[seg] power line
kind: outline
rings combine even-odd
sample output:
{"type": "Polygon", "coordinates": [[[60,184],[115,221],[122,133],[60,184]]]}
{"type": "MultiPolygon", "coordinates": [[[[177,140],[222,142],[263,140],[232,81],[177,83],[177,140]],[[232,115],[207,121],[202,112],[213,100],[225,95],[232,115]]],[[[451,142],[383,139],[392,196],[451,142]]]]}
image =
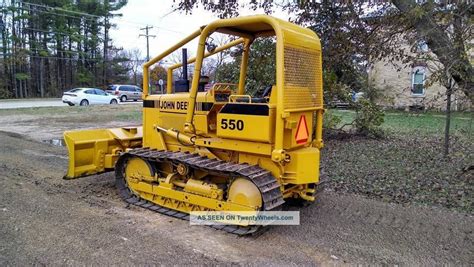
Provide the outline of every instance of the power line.
{"type": "MultiPolygon", "coordinates": [[[[27,2],[22,2],[20,3],[26,4],[32,6],[42,7],[50,10],[53,11],[67,12],[73,14],[77,14],[81,16],[74,16],[58,13],[54,13],[43,10],[33,10],[30,8],[24,8],[25,10],[32,11],[37,11],[55,15],[59,15],[74,18],[83,18],[82,16],[97,18],[102,18],[106,17],[104,16],[93,15],[81,12],[63,9],[61,8],[48,6],[46,5],[35,4],[27,2]]],[[[144,25],[148,26],[149,25],[159,29],[177,33],[183,33],[181,32],[166,28],[151,24],[142,23],[133,21],[123,20],[118,21],[120,22],[124,22],[129,24],[140,25],[144,25]]],[[[173,9],[164,15],[159,18],[161,19],[175,12],[177,10],[173,9]]],[[[87,19],[93,19],[91,18],[84,18],[87,19]]]]}
{"type": "MultiPolygon", "coordinates": [[[[43,56],[29,55],[25,55],[25,57],[32,58],[39,58],[52,59],[56,59],[56,60],[60,59],[64,60],[83,61],[103,61],[103,59],[99,58],[93,58],[95,59],[89,58],[69,58],[65,57],[47,56],[43,56]]],[[[0,55],[7,56],[12,56],[16,54],[11,53],[7,53],[5,54],[0,54],[0,55]]],[[[128,61],[127,59],[126,61],[128,61]]]]}
{"type": "Polygon", "coordinates": [[[151,26],[158,29],[167,31],[176,33],[183,34],[183,32],[174,30],[167,28],[159,26],[155,24],[151,24],[135,22],[126,20],[122,20],[120,17],[117,21],[113,21],[116,23],[120,23],[132,25],[145,26],[151,26]]]}
{"type": "MultiPolygon", "coordinates": [[[[61,8],[27,2],[18,2],[18,9],[23,10],[29,11],[33,13],[40,14],[49,14],[57,16],[62,16],[71,18],[75,19],[97,21],[97,19],[104,19],[104,23],[107,28],[108,18],[104,16],[93,15],[77,11],[74,11],[61,8]]],[[[163,27],[161,27],[154,25],[147,25],[143,23],[119,19],[116,23],[121,23],[137,25],[146,25],[146,28],[141,28],[141,30],[145,30],[145,34],[139,35],[147,38],[147,60],[151,59],[150,58],[149,51],[149,37],[156,37],[156,35],[152,35],[149,30],[155,28],[171,32],[182,34],[182,32],[177,31],[163,27]]],[[[49,34],[57,34],[65,36],[75,35],[73,32],[69,33],[60,31],[53,31],[46,29],[34,29],[25,27],[25,30],[32,31],[41,32],[49,34]]],[[[176,11],[175,9],[172,10],[159,18],[160,20],[176,11]]],[[[139,40],[136,38],[134,44],[139,40]]],[[[108,39],[108,36],[103,36],[107,39],[108,39]]],[[[104,47],[104,53],[107,48],[104,47]]]]}
{"type": "Polygon", "coordinates": [[[39,10],[33,9],[30,7],[18,7],[18,9],[19,9],[32,12],[39,12],[53,15],[57,16],[61,16],[76,19],[81,19],[95,21],[98,19],[103,18],[101,17],[85,17],[75,16],[61,13],[46,11],[48,10],[39,10]]]}
{"type": "MultiPolygon", "coordinates": [[[[22,7],[18,7],[19,9],[34,12],[39,12],[54,15],[62,16],[71,18],[76,19],[82,19],[96,21],[96,19],[100,19],[105,18],[105,14],[104,16],[93,15],[81,12],[63,9],[61,8],[48,6],[46,5],[35,4],[27,2],[19,2],[27,5],[22,7]],[[43,7],[49,10],[42,10],[32,9],[32,6],[39,7],[43,7]],[[80,15],[81,16],[76,16],[60,13],[58,12],[68,12],[68,13],[80,15]]],[[[121,23],[137,25],[144,26],[142,25],[151,26],[155,28],[167,31],[176,33],[183,34],[183,32],[174,30],[167,28],[158,26],[153,24],[149,24],[132,21],[119,19],[117,22],[121,23]]],[[[161,19],[171,14],[177,10],[171,10],[171,11],[159,18],[161,19]]]]}
{"type": "Polygon", "coordinates": [[[47,49],[37,48],[33,48],[31,47],[25,50],[30,50],[30,52],[43,52],[41,51],[49,52],[49,50],[52,50],[54,52],[58,52],[74,54],[82,54],[87,55],[87,52],[82,51],[66,50],[56,50],[58,49],[48,47],[47,49]]]}
{"type": "Polygon", "coordinates": [[[45,5],[31,3],[22,1],[21,3],[24,4],[26,4],[30,6],[42,7],[47,9],[57,11],[66,12],[74,14],[77,14],[81,16],[87,16],[91,17],[100,18],[104,16],[102,16],[94,15],[86,13],[75,11],[64,9],[57,7],[53,7],[45,5]]]}
{"type": "MultiPolygon", "coordinates": [[[[26,55],[25,56],[25,57],[34,58],[56,59],[56,60],[60,59],[63,60],[82,61],[103,61],[103,59],[101,58],[69,58],[65,57],[47,56],[46,56],[26,55]]],[[[119,59],[114,59],[111,61],[126,62],[141,62],[144,60],[130,59],[123,59],[117,60],[119,59]]],[[[0,56],[5,56],[3,55],[10,56],[15,55],[12,53],[5,53],[7,54],[0,53],[0,56]]]]}
{"type": "Polygon", "coordinates": [[[25,30],[40,32],[53,34],[66,35],[71,35],[75,33],[67,33],[59,31],[49,31],[40,29],[26,28],[22,28],[25,30]]]}

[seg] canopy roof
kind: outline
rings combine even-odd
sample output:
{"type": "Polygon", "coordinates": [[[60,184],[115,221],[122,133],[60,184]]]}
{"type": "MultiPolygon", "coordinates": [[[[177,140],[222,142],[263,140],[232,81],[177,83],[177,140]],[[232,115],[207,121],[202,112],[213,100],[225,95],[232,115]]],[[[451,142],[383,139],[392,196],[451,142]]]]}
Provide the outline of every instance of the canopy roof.
{"type": "Polygon", "coordinates": [[[217,20],[203,27],[205,32],[212,32],[214,31],[231,34],[244,37],[249,36],[257,37],[262,36],[270,36],[275,35],[282,38],[285,43],[290,43],[294,45],[320,49],[320,43],[319,38],[312,30],[295,24],[290,22],[266,15],[254,15],[252,16],[248,16],[217,20]]]}

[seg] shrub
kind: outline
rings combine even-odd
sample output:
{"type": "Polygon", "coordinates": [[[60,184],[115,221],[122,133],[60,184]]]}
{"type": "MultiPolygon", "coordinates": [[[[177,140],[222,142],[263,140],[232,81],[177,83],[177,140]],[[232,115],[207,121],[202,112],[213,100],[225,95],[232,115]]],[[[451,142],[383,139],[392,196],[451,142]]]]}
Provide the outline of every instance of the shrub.
{"type": "Polygon", "coordinates": [[[338,116],[329,110],[328,110],[324,113],[323,122],[323,128],[326,129],[334,129],[340,124],[342,120],[341,116],[338,116]]]}
{"type": "Polygon", "coordinates": [[[384,114],[380,108],[375,104],[366,99],[362,99],[355,103],[356,107],[356,116],[354,121],[354,125],[358,133],[369,136],[374,137],[379,137],[383,136],[383,132],[380,127],[384,120],[384,114]]]}

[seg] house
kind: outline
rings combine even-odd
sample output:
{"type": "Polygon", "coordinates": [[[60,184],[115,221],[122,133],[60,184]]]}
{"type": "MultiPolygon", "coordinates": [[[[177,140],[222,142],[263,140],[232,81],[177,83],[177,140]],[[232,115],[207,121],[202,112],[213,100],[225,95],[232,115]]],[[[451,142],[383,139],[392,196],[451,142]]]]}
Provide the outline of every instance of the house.
{"type": "MultiPolygon", "coordinates": [[[[435,56],[429,50],[428,46],[424,42],[420,42],[417,48],[413,53],[420,55],[419,59],[407,64],[401,62],[384,60],[374,62],[371,67],[368,74],[369,82],[370,86],[379,90],[380,96],[377,101],[382,107],[406,110],[424,110],[428,109],[437,110],[446,110],[446,87],[437,82],[432,82],[433,78],[432,75],[441,68],[432,61],[422,59],[424,55],[435,56]]],[[[470,108],[470,101],[461,90],[456,90],[452,97],[452,110],[465,110],[470,108]]],[[[411,49],[407,44],[405,48],[408,53],[411,49]]],[[[474,53],[471,53],[471,62],[473,58],[474,53]]]]}

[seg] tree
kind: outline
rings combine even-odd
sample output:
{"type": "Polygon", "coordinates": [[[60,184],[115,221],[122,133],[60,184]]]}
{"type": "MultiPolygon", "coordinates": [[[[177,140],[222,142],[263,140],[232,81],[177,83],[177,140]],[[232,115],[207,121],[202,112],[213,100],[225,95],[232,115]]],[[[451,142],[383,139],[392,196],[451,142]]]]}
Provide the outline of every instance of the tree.
{"type": "MultiPolygon", "coordinates": [[[[403,59],[404,55],[400,54],[396,42],[400,43],[399,34],[417,33],[419,38],[424,38],[434,53],[445,67],[452,66],[452,77],[474,104],[473,95],[473,70],[466,52],[470,49],[466,44],[466,37],[472,38],[472,27],[464,27],[472,24],[471,17],[474,5],[466,1],[451,2],[428,0],[421,4],[414,0],[394,0],[388,3],[377,1],[362,1],[350,2],[325,0],[321,1],[299,1],[293,0],[284,2],[272,1],[250,1],[246,6],[253,9],[262,8],[266,13],[270,13],[277,7],[289,11],[294,21],[300,24],[310,27],[320,35],[323,47],[324,69],[337,74],[338,80],[356,90],[361,89],[361,83],[364,79],[363,75],[372,60],[377,60],[382,58],[403,59]]],[[[230,17],[238,15],[239,6],[236,1],[176,0],[175,7],[188,13],[201,5],[207,10],[211,10],[223,18],[230,17]]]]}
{"type": "Polygon", "coordinates": [[[37,97],[60,96],[64,90],[77,86],[104,86],[105,77],[118,77],[122,75],[123,67],[124,58],[113,58],[119,55],[108,37],[108,31],[112,26],[108,21],[111,12],[118,10],[126,4],[126,0],[112,1],[91,0],[85,1],[61,0],[34,0],[25,2],[13,0],[5,0],[0,3],[0,28],[1,42],[0,61],[3,81],[0,85],[0,97],[37,97]]]}
{"type": "MultiPolygon", "coordinates": [[[[453,88],[453,81],[450,77],[448,80],[445,84],[446,90],[447,88],[446,94],[447,98],[446,111],[446,118],[444,142],[444,157],[448,157],[449,153],[450,141],[450,135],[451,115],[451,107],[453,88]]],[[[446,77],[449,77],[449,73],[447,73],[446,77]]]]}
{"type": "MultiPolygon", "coordinates": [[[[258,38],[251,44],[248,65],[246,83],[247,92],[254,93],[263,89],[263,87],[275,84],[276,60],[276,50],[274,38],[258,38]]],[[[229,55],[234,57],[234,59],[223,63],[219,68],[219,70],[216,76],[216,81],[223,82],[238,83],[239,81],[240,68],[243,46],[239,46],[233,51],[227,52],[229,55]]]]}
{"type": "Polygon", "coordinates": [[[124,52],[123,56],[128,59],[128,67],[131,71],[133,79],[133,83],[136,85],[140,84],[139,83],[138,76],[140,72],[142,66],[145,61],[146,60],[143,60],[141,51],[137,48],[135,48],[124,52]]]}
{"type": "MultiPolygon", "coordinates": [[[[182,51],[175,51],[166,57],[166,61],[169,65],[173,65],[177,64],[182,63],[182,51]]],[[[179,79],[182,77],[183,71],[182,73],[183,68],[181,67],[174,70],[173,75],[174,79],[179,79]]],[[[194,64],[190,64],[188,67],[188,77],[191,77],[194,64]]],[[[191,51],[187,51],[187,55],[188,59],[192,57],[192,53],[189,52],[191,51]]]]}
{"type": "Polygon", "coordinates": [[[466,1],[459,1],[448,4],[448,2],[442,1],[436,2],[432,0],[420,5],[413,0],[393,0],[393,3],[399,11],[399,17],[408,25],[407,30],[415,30],[418,38],[424,40],[432,52],[436,55],[438,59],[443,65],[445,69],[450,69],[450,74],[459,87],[470,99],[474,104],[474,70],[469,60],[468,51],[470,48],[467,44],[473,39],[472,24],[472,15],[474,12],[474,5],[466,1]]]}
{"type": "MultiPolygon", "coordinates": [[[[377,42],[381,43],[377,38],[375,32],[378,26],[366,20],[362,16],[366,5],[360,2],[347,4],[339,1],[324,1],[320,2],[316,1],[288,1],[283,4],[278,4],[278,6],[290,12],[293,21],[301,25],[309,27],[319,34],[323,48],[323,68],[327,71],[334,73],[337,77],[339,81],[358,91],[362,88],[362,84],[370,58],[370,44],[377,42]]],[[[201,5],[205,8],[217,13],[221,17],[230,17],[238,14],[238,8],[232,3],[226,3],[226,1],[219,1],[215,2],[195,0],[182,0],[177,3],[176,7],[187,12],[192,12],[193,9],[201,5]]],[[[258,8],[263,8],[267,13],[271,13],[275,7],[274,1],[252,1],[246,6],[253,9],[258,8]]],[[[384,46],[374,46],[372,47],[384,48],[384,46]]]]}
{"type": "Polygon", "coordinates": [[[111,58],[107,63],[108,65],[109,73],[108,80],[110,84],[120,84],[127,83],[130,79],[130,74],[132,71],[132,60],[128,56],[127,52],[122,50],[123,49],[118,49],[111,47],[109,51],[111,58]]]}
{"type": "MultiPolygon", "coordinates": [[[[204,72],[209,76],[211,80],[215,80],[219,74],[221,67],[224,62],[230,58],[230,53],[226,52],[221,53],[217,53],[211,57],[206,58],[203,64],[203,68],[205,68],[204,72]]],[[[210,38],[210,42],[217,47],[222,46],[230,42],[236,38],[229,38],[227,35],[219,33],[213,33],[210,38]]]]}
{"type": "Polygon", "coordinates": [[[473,38],[471,15],[474,10],[474,5],[461,1],[450,4],[440,1],[426,1],[421,4],[405,0],[393,0],[397,10],[390,15],[397,23],[388,26],[392,28],[403,25],[405,40],[411,45],[411,49],[407,54],[404,49],[399,50],[403,63],[420,62],[426,65],[431,74],[426,82],[428,85],[438,83],[446,88],[445,94],[438,96],[446,100],[446,121],[444,139],[444,156],[449,156],[450,136],[451,106],[452,96],[461,90],[474,104],[474,72],[468,54],[473,38]],[[427,52],[419,52],[420,43],[428,47],[427,52]]]}
{"type": "MultiPolygon", "coordinates": [[[[158,83],[160,79],[164,81],[167,81],[167,72],[165,68],[159,64],[157,65],[151,69],[150,74],[150,81],[152,85],[160,86],[158,84],[158,83]]],[[[164,91],[164,88],[163,89],[164,91]]]]}
{"type": "MultiPolygon", "coordinates": [[[[380,24],[367,19],[365,12],[367,5],[361,2],[349,3],[337,1],[324,1],[320,2],[312,1],[288,1],[277,5],[290,12],[293,16],[293,21],[301,25],[309,27],[319,34],[323,49],[323,70],[326,76],[332,76],[331,83],[325,83],[325,94],[329,91],[331,96],[340,97],[351,101],[350,95],[351,91],[365,91],[368,78],[367,70],[372,60],[383,52],[390,49],[383,45],[383,37],[376,34],[380,24]]],[[[247,75],[247,86],[251,91],[255,92],[265,85],[271,85],[275,83],[275,48],[270,38],[261,42],[257,39],[252,45],[249,60],[249,69],[247,75]]],[[[218,1],[183,0],[177,1],[176,8],[189,12],[200,5],[224,18],[237,15],[238,9],[234,2],[218,1]]],[[[238,75],[240,59],[238,55],[235,61],[223,64],[217,80],[234,82],[238,81],[238,75]]],[[[383,118],[380,110],[372,101],[368,105],[353,104],[354,108],[361,111],[359,118],[383,118]],[[374,112],[374,114],[365,114],[368,112],[374,112]]],[[[360,119],[350,125],[361,126],[360,132],[365,133],[381,125],[382,119],[360,119]],[[367,122],[371,125],[361,125],[367,122]]],[[[252,8],[262,8],[270,14],[275,6],[275,1],[252,1],[246,6],[252,8]]],[[[380,8],[385,10],[387,5],[380,4],[380,8]]]]}

